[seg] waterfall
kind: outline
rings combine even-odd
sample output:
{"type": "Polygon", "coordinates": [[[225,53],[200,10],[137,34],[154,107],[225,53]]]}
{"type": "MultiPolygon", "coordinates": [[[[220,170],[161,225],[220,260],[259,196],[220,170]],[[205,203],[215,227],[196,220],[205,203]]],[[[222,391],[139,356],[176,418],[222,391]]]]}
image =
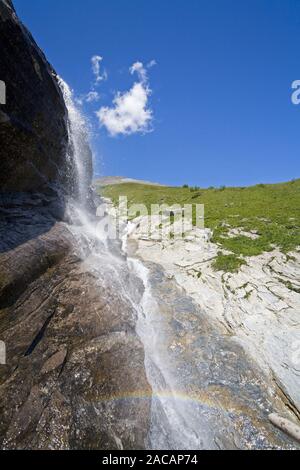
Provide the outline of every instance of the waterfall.
{"type": "Polygon", "coordinates": [[[68,121],[69,147],[67,151],[67,156],[70,167],[70,177],[72,181],[71,191],[76,203],[81,207],[85,207],[88,202],[90,184],[92,176],[92,154],[89,145],[89,133],[87,121],[74,100],[73,92],[67,83],[60,77],[58,77],[58,82],[62,92],[68,113],[68,121]]]}
{"type": "MultiPolygon", "coordinates": [[[[127,238],[131,225],[124,226],[122,236],[122,247],[119,240],[110,240],[109,244],[104,235],[97,225],[97,221],[85,209],[91,175],[90,170],[91,153],[88,144],[88,129],[86,120],[76,105],[72,91],[68,85],[60,77],[59,82],[68,112],[68,120],[69,142],[68,157],[70,164],[71,177],[74,182],[72,191],[75,196],[70,202],[72,210],[72,221],[80,221],[69,226],[77,242],[79,254],[94,276],[99,280],[102,287],[101,296],[104,301],[111,302],[110,298],[105,299],[105,288],[114,290],[119,296],[119,302],[126,308],[130,307],[136,326],[136,332],[144,348],[145,356],[145,371],[153,393],[151,399],[151,423],[148,432],[148,447],[153,448],[160,448],[169,449],[182,447],[186,449],[202,448],[206,437],[195,431],[198,423],[188,424],[195,420],[194,415],[199,419],[199,411],[197,405],[189,404],[176,397],[178,383],[173,379],[172,373],[176,373],[165,364],[170,361],[163,345],[165,338],[164,333],[166,328],[158,305],[153,297],[148,272],[141,261],[127,256],[127,238]],[[136,286],[140,286],[142,292],[138,292],[136,286]]],[[[213,446],[210,441],[205,443],[208,448],[213,446]]]]}
{"type": "MultiPolygon", "coordinates": [[[[76,106],[71,89],[63,80],[59,79],[68,112],[70,178],[74,181],[69,205],[72,210],[70,229],[74,236],[79,257],[84,261],[84,267],[96,280],[103,304],[109,304],[111,311],[127,312],[143,347],[145,372],[152,390],[150,420],[147,447],[154,449],[187,449],[247,448],[254,446],[261,448],[269,448],[268,436],[272,437],[264,423],[255,425],[264,420],[270,405],[263,386],[257,382],[256,369],[252,367],[242,348],[210,322],[207,316],[177,284],[165,274],[161,268],[153,263],[144,264],[139,258],[128,255],[127,236],[133,227],[130,223],[121,228],[121,241],[107,239],[103,230],[97,224],[101,217],[92,217],[87,208],[91,175],[91,152],[88,145],[88,127],[83,115],[76,106]],[[252,414],[253,402],[259,405],[253,410],[256,414],[253,422],[244,411],[249,409],[252,414]]],[[[142,395],[134,398],[138,401],[146,398],[142,395]]],[[[127,335],[126,329],[122,332],[127,335]]]]}

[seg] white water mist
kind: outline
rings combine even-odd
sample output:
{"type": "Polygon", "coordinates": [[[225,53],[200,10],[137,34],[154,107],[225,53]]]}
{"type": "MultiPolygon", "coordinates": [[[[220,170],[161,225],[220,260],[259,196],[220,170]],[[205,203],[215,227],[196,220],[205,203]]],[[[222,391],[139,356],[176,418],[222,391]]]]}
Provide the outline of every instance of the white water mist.
{"type": "Polygon", "coordinates": [[[72,167],[72,162],[75,172],[73,185],[73,189],[76,202],[81,206],[85,206],[89,195],[89,189],[92,172],[92,156],[89,144],[89,135],[88,124],[84,116],[75,102],[73,92],[67,83],[59,76],[58,81],[63,94],[64,99],[68,113],[68,128],[69,138],[68,159],[72,167]]]}

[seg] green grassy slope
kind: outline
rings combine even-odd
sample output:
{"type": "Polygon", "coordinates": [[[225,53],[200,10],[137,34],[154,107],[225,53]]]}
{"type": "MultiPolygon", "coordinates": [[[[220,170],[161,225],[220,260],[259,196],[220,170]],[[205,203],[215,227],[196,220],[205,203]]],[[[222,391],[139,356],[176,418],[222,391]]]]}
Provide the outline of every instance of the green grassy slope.
{"type": "Polygon", "coordinates": [[[286,183],[264,185],[262,184],[250,187],[215,188],[207,189],[183,187],[161,187],[130,183],[110,186],[97,189],[103,196],[110,197],[114,203],[118,202],[119,195],[127,195],[129,204],[142,202],[150,209],[151,204],[166,204],[171,205],[175,204],[200,203],[205,205],[205,226],[212,229],[214,233],[212,241],[236,255],[252,256],[257,255],[265,251],[271,251],[275,246],[285,253],[299,248],[300,244],[300,178],[286,183]],[[255,230],[260,237],[254,239],[241,235],[230,239],[227,235],[230,228],[240,228],[247,232],[255,230]]]}

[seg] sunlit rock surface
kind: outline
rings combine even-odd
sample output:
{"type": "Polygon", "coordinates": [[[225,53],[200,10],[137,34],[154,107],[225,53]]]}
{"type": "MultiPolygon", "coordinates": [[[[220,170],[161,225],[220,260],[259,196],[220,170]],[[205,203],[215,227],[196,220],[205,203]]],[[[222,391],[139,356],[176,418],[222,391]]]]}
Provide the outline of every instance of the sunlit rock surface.
{"type": "MultiPolygon", "coordinates": [[[[139,217],[129,224],[127,246],[128,252],[148,263],[153,293],[159,305],[163,304],[169,318],[158,317],[160,335],[165,330],[170,343],[168,347],[161,344],[162,357],[176,357],[181,365],[185,380],[176,384],[175,390],[197,400],[197,392],[206,405],[235,413],[242,406],[245,420],[256,419],[256,430],[261,426],[269,428],[267,416],[269,410],[277,406],[296,423],[299,418],[300,400],[300,372],[299,349],[300,341],[299,314],[300,305],[299,284],[299,253],[293,253],[288,256],[276,251],[247,259],[247,265],[241,267],[238,273],[215,272],[211,266],[220,247],[210,242],[210,230],[193,229],[182,239],[173,239],[166,235],[162,238],[161,226],[153,224],[149,234],[147,218],[139,217]],[[182,292],[176,295],[170,294],[170,284],[167,289],[162,290],[168,283],[176,282],[182,292]],[[157,281],[157,266],[162,266],[168,281],[157,281]],[[210,328],[209,332],[200,332],[204,328],[210,328]],[[256,391],[253,396],[253,384],[256,391]]],[[[165,364],[165,358],[159,364],[165,364]]],[[[166,227],[168,234],[171,227],[166,227]]]]}

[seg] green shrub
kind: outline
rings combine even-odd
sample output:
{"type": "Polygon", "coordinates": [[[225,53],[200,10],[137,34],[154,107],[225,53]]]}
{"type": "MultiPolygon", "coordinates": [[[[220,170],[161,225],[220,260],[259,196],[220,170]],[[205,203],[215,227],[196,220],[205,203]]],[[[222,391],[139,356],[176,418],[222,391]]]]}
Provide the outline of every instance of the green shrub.
{"type": "Polygon", "coordinates": [[[234,254],[224,255],[223,253],[219,252],[216,259],[214,261],[212,265],[213,269],[217,271],[232,272],[237,272],[241,266],[246,264],[246,261],[234,254]]]}

